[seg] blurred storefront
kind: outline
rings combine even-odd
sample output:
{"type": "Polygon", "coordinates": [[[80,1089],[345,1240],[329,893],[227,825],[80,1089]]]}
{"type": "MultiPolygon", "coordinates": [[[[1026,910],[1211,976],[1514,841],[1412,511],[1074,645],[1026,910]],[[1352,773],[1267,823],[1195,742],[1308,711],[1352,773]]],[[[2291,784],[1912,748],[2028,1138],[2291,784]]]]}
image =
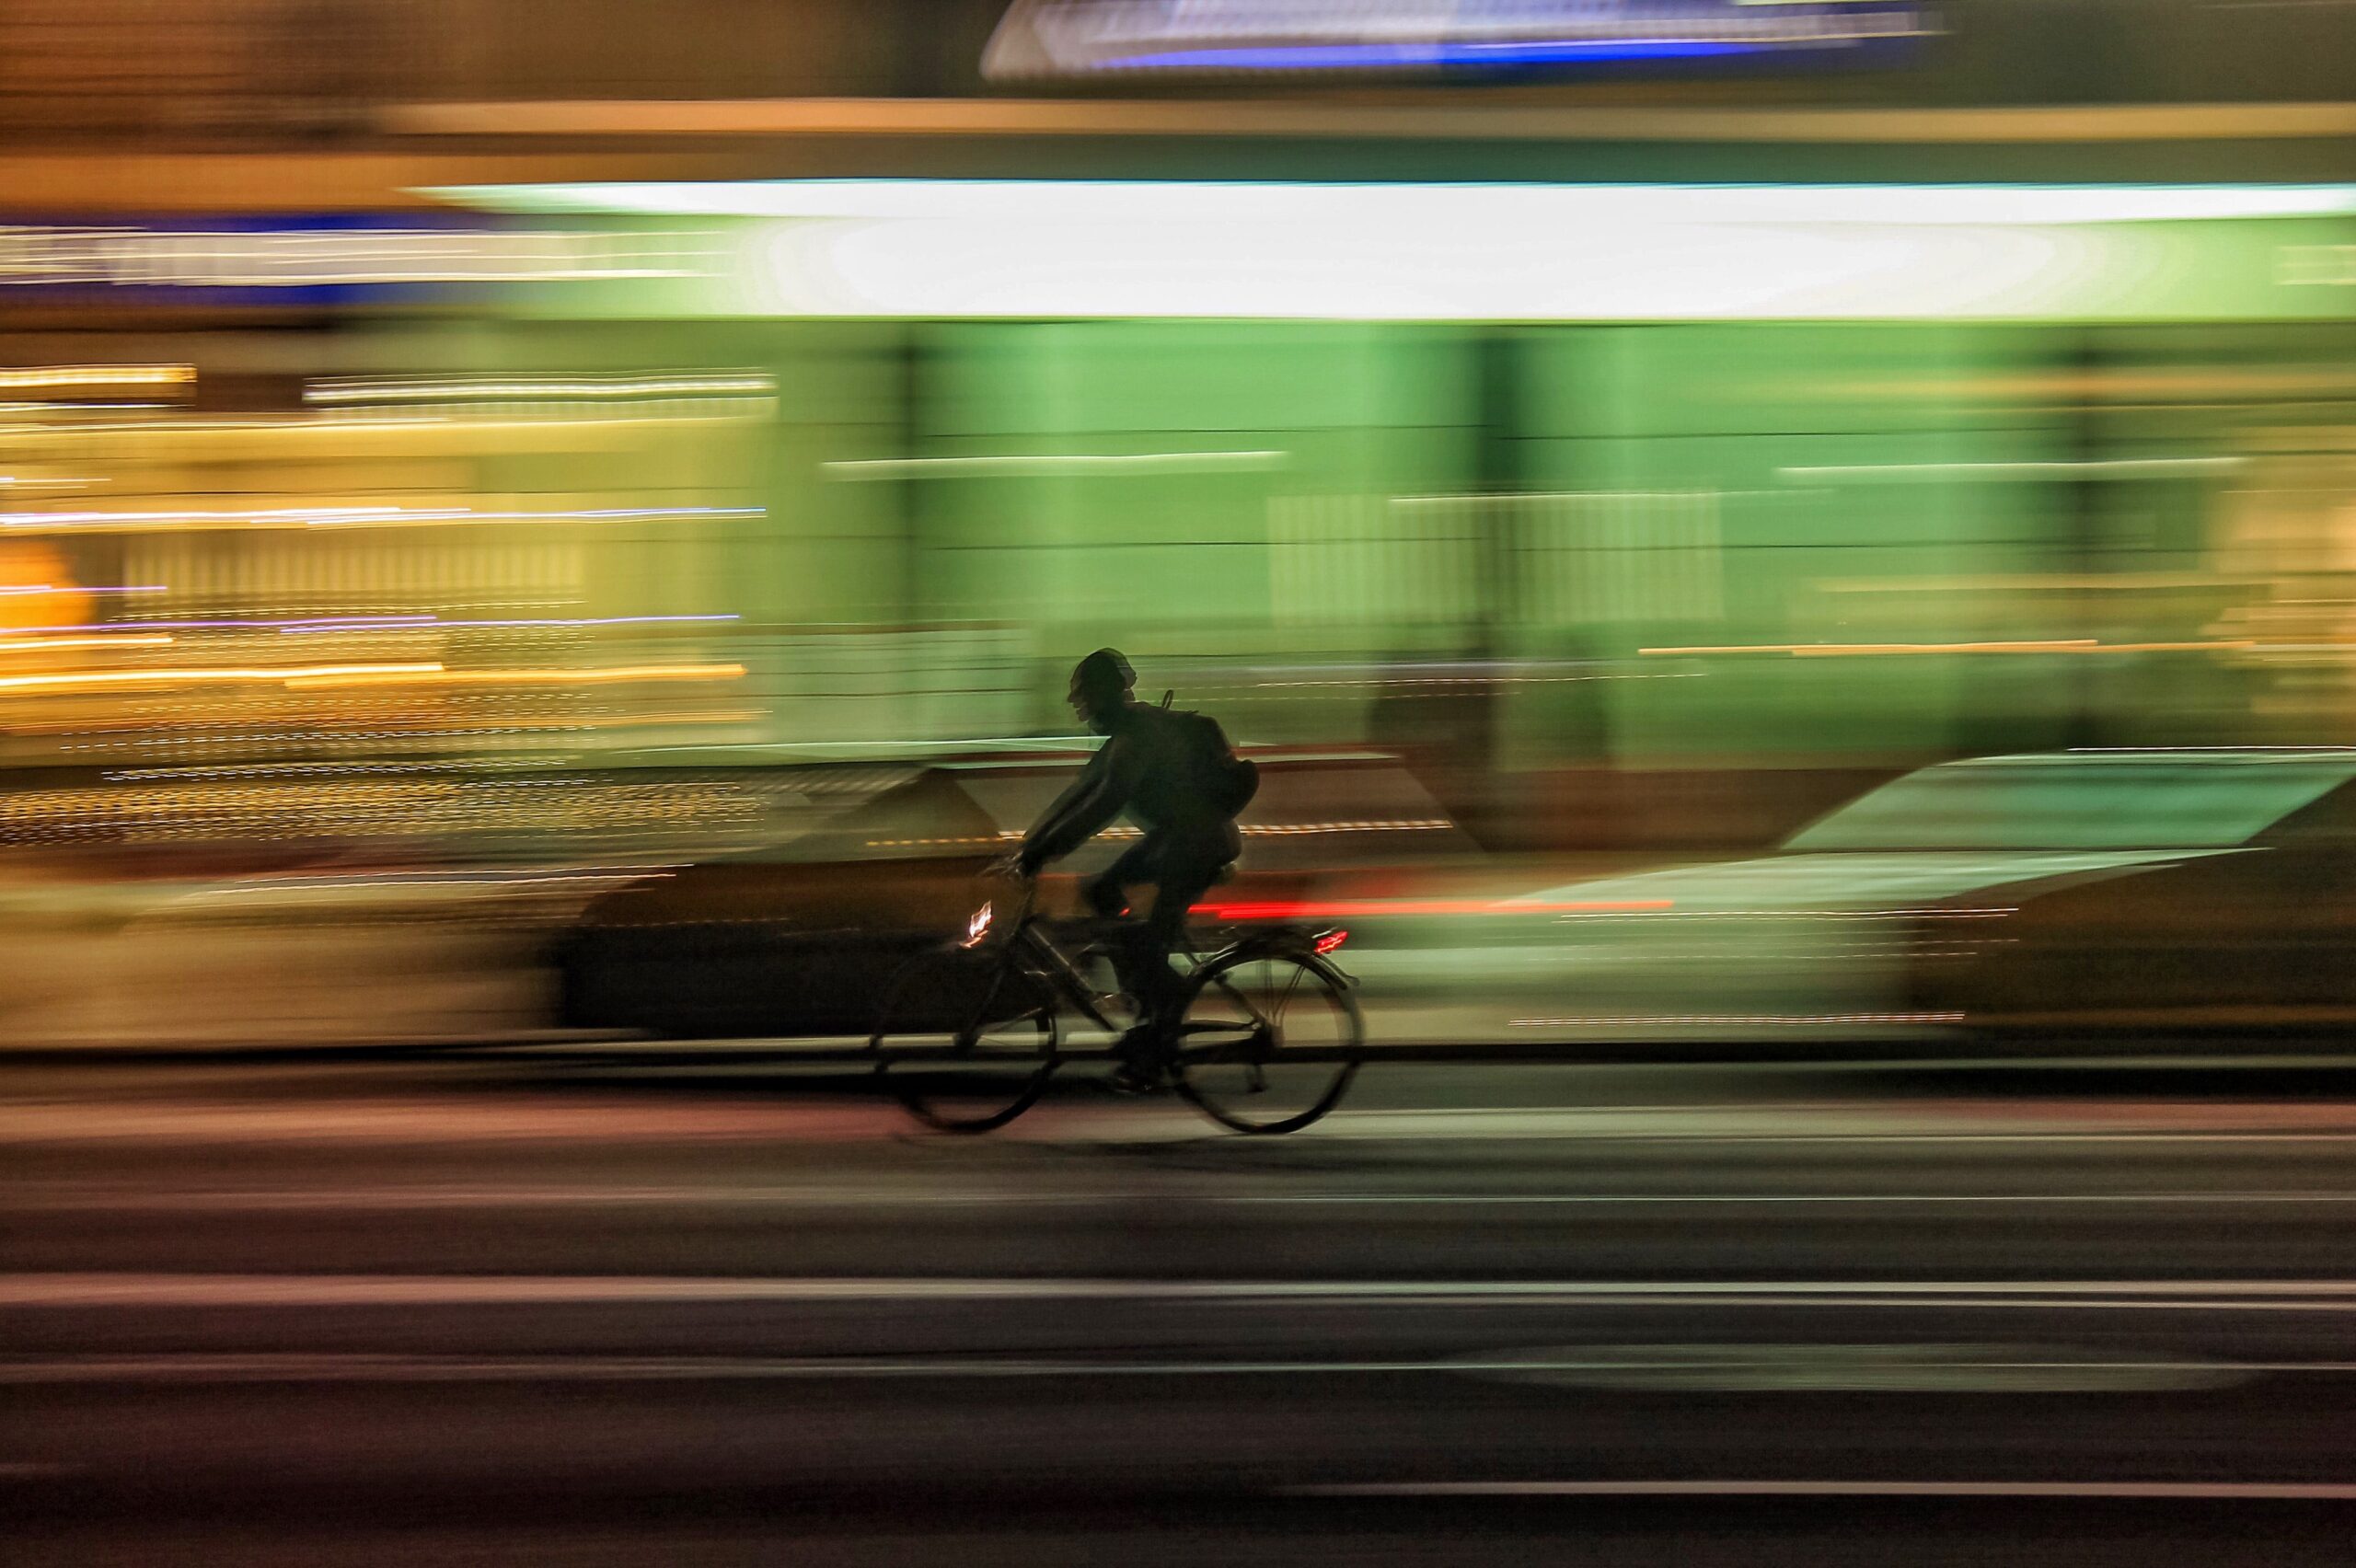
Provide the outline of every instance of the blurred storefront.
{"type": "Polygon", "coordinates": [[[1056,699],[1068,651],[1114,640],[1253,743],[1386,744],[1420,755],[1465,816],[1507,775],[1871,774],[1950,755],[2077,744],[2314,743],[2344,739],[2346,421],[2356,343],[2327,271],[2356,220],[2346,188],[1617,189],[1591,224],[1581,188],[1000,186],[946,181],[444,191],[445,216],[16,227],[0,261],[48,352],[13,372],[0,604],[18,635],[4,698],[11,763],[146,781],[303,767],[354,802],[414,801],[385,770],[710,766],[872,758],[934,746],[1068,744],[1056,699]]]}
{"type": "Polygon", "coordinates": [[[1063,650],[1121,639],[1267,739],[1393,740],[1432,695],[1496,707],[1494,761],[1508,767],[1896,767],[1958,753],[2073,744],[2306,743],[2342,735],[2339,700],[2292,668],[2311,656],[2252,633],[2318,580],[2255,565],[2252,518],[2289,514],[2310,552],[2343,515],[2335,490],[2356,338],[2328,267],[2356,224],[2350,188],[1826,188],[1015,185],[906,181],[510,189],[453,198],[548,223],[710,223],[715,268],[707,276],[511,294],[520,328],[615,316],[656,337],[733,320],[790,394],[766,482],[776,580],[766,621],[835,613],[880,624],[1012,623],[1044,667],[1063,650]]]}
{"type": "Polygon", "coordinates": [[[0,225],[0,305],[12,327],[0,427],[0,753],[17,780],[0,830],[19,845],[372,844],[415,852],[567,820],[624,836],[673,808],[642,799],[590,809],[537,775],[592,753],[687,736],[731,739],[753,715],[722,633],[734,620],[712,540],[758,511],[748,500],[756,441],[773,418],[773,381],[763,372],[570,370],[560,351],[514,372],[479,303],[491,283],[561,288],[692,265],[690,236],[667,242],[584,231],[525,233],[454,213],[99,217],[0,225]]]}
{"type": "Polygon", "coordinates": [[[2225,92],[2230,60],[2316,58],[2345,20],[2307,6],[2223,24],[2215,6],[1810,5],[1771,20],[1819,41],[1852,13],[1911,17],[1900,56],[1715,76],[1670,60],[1467,84],[1426,60],[1368,76],[1276,61],[1244,24],[1126,63],[1070,52],[1072,5],[696,6],[650,33],[641,12],[412,0],[328,8],[1,6],[0,116],[35,139],[0,161],[0,731],[18,842],[196,835],[430,840],[553,820],[617,779],[671,778],[582,811],[584,841],[665,812],[751,836],[772,807],[701,772],[1078,744],[1057,698],[1073,652],[1111,640],[1250,742],[1397,748],[1492,842],[1760,837],[1873,777],[1953,755],[2063,746],[2348,742],[2356,201],[2346,105],[2287,102],[2299,73],[2225,92]],[[2050,52],[2032,81],[1996,69],[2024,29],[2060,46],[2050,52]],[[1242,48],[1285,95],[1185,63],[1242,48]]]}

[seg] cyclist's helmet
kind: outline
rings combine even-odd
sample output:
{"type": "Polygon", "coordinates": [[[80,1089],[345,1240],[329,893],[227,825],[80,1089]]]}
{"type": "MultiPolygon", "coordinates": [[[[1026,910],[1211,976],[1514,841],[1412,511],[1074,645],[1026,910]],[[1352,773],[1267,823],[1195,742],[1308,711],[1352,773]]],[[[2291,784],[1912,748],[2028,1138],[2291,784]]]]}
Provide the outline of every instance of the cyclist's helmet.
{"type": "Polygon", "coordinates": [[[1113,649],[1103,648],[1093,651],[1079,662],[1072,674],[1071,684],[1074,691],[1087,695],[1095,706],[1105,708],[1117,706],[1134,687],[1136,681],[1134,669],[1123,654],[1113,649]]]}

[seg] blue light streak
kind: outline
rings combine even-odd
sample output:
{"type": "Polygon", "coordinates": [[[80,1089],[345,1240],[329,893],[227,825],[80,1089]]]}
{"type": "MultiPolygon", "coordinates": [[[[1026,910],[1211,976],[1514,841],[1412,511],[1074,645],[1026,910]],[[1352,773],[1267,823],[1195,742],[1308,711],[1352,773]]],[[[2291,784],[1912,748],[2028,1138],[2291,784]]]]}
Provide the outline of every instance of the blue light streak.
{"type": "Polygon", "coordinates": [[[1505,68],[1552,63],[1695,58],[1788,51],[1792,44],[1669,39],[1633,39],[1491,43],[1444,43],[1407,46],[1381,44],[1268,46],[1192,49],[1126,57],[1098,67],[1105,70],[1149,69],[1289,70],[1472,66],[1505,68]]]}

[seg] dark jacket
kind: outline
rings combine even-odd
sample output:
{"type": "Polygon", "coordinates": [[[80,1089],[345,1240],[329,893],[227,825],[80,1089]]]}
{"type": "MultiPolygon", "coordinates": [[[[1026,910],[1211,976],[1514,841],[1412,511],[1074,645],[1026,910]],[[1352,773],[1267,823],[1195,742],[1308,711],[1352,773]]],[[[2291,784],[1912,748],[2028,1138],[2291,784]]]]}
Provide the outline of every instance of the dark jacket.
{"type": "Polygon", "coordinates": [[[1218,760],[1204,747],[1200,721],[1195,715],[1132,702],[1114,719],[1105,742],[1080,774],[1026,836],[1022,858],[1034,867],[1068,853],[1125,813],[1152,838],[1182,844],[1200,853],[1233,859],[1241,849],[1233,813],[1219,803],[1220,783],[1212,774],[1218,760]]]}

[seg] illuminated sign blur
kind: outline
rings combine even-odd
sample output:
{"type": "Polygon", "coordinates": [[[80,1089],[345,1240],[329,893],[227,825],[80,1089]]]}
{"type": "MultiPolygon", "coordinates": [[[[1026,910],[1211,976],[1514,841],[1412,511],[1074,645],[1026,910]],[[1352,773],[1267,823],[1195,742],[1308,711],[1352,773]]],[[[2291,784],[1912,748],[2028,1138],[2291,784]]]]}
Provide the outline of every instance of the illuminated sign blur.
{"type": "Polygon", "coordinates": [[[194,222],[151,225],[0,225],[0,299],[22,291],[194,305],[323,305],[377,300],[469,285],[697,276],[694,236],[461,225],[444,216],[430,224],[366,215],[194,222]]]}
{"type": "Polygon", "coordinates": [[[1186,75],[1270,72],[1516,73],[1647,62],[1709,62],[1799,55],[1814,65],[1840,56],[1877,57],[1939,30],[1926,6],[1906,0],[1016,0],[984,54],[983,72],[993,78],[1084,76],[1136,73],[1186,75]]]}
{"type": "Polygon", "coordinates": [[[626,221],[735,223],[713,276],[667,283],[512,290],[513,308],[557,317],[772,316],[896,318],[1192,318],[1510,321],[1976,319],[2262,320],[2339,313],[2326,288],[2345,277],[2356,186],[1596,186],[847,179],[468,188],[441,190],[444,200],[575,228],[600,211],[626,221]]]}

